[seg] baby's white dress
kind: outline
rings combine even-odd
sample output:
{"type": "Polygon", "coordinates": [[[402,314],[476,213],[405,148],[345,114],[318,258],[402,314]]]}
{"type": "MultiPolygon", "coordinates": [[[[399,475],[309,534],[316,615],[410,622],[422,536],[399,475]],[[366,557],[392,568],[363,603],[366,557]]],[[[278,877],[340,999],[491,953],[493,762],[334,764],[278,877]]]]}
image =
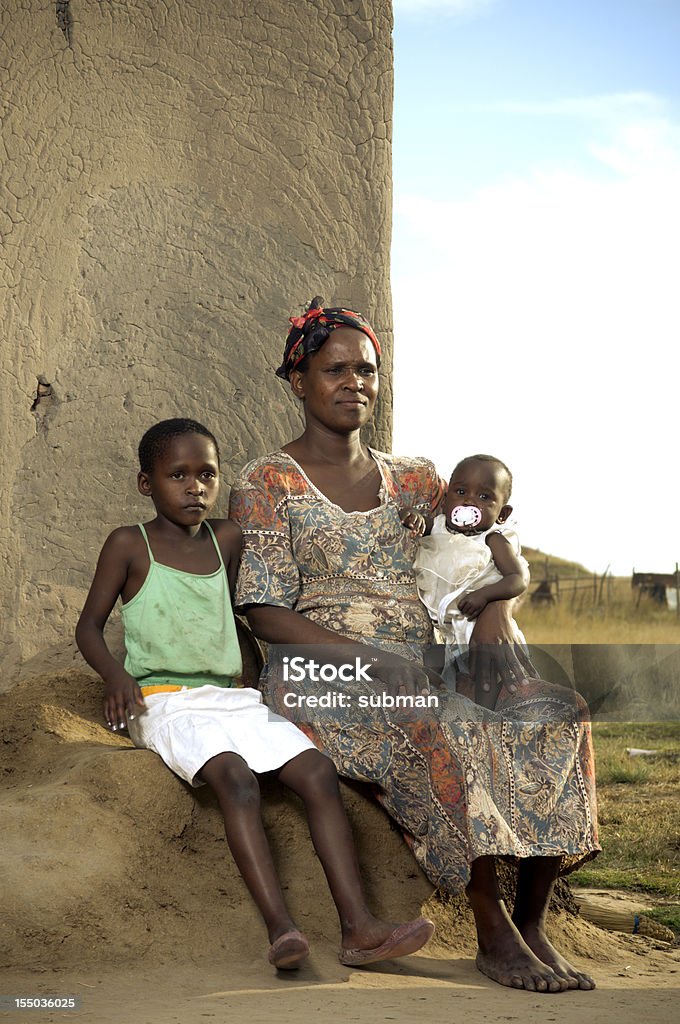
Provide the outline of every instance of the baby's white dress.
{"type": "MultiPolygon", "coordinates": [[[[431,535],[421,539],[414,565],[419,596],[427,609],[436,629],[446,644],[446,667],[458,659],[458,667],[465,671],[465,657],[475,621],[466,619],[458,608],[458,601],[466,594],[501,580],[502,576],[495,564],[486,539],[491,533],[500,533],[506,538],[528,571],[528,565],[522,556],[516,521],[511,519],[502,524],[495,523],[488,531],[471,535],[449,531],[446,526],[446,517],[442,514],[434,519],[431,535]]],[[[525,638],[513,619],[516,642],[525,645],[525,638]]]]}

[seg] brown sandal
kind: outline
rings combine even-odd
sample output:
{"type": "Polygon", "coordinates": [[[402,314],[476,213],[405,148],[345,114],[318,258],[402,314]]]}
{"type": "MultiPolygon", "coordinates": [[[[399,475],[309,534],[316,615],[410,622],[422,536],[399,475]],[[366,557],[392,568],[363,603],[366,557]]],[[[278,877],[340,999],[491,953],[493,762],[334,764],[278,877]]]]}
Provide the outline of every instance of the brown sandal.
{"type": "Polygon", "coordinates": [[[346,966],[358,966],[403,956],[414,953],[427,943],[434,933],[435,929],[433,922],[425,918],[420,918],[397,926],[387,940],[378,947],[371,949],[341,949],[339,953],[339,961],[346,966]]]}
{"type": "Polygon", "coordinates": [[[279,937],[270,947],[268,955],[269,962],[276,968],[280,970],[290,970],[299,968],[309,955],[310,951],[309,943],[303,934],[297,930],[290,930],[279,937]]]}

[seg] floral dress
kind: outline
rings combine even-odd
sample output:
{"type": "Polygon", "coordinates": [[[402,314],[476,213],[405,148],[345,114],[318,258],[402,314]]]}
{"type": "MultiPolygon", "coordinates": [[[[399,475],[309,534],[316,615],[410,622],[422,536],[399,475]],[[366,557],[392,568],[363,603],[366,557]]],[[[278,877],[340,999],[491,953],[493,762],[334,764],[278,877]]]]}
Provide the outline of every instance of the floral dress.
{"type": "MultiPolygon", "coordinates": [[[[372,688],[361,680],[342,685],[353,701],[351,709],[326,711],[299,725],[335,763],[341,775],[371,784],[377,800],[400,825],[420,866],[433,883],[452,893],[462,890],[470,879],[470,863],[479,856],[561,856],[564,873],[598,851],[591,736],[585,704],[575,692],[532,679],[513,695],[503,690],[495,711],[487,711],[457,692],[441,692],[437,712],[395,714],[390,708],[358,706],[372,688]]],[[[379,507],[365,512],[345,512],[318,491],[295,460],[281,451],[248,463],[233,486],[230,513],[243,529],[244,545],[236,593],[237,607],[259,604],[292,609],[334,633],[408,658],[422,660],[422,648],[433,641],[429,614],[418,598],[413,569],[417,540],[400,523],[398,508],[408,505],[431,515],[437,508],[446,489],[429,460],[398,457],[370,450],[382,476],[379,507]]],[[[265,698],[275,712],[294,718],[283,702],[286,690],[279,672],[264,670],[262,682],[265,698]]],[[[309,691],[319,684],[304,682],[309,691]]]]}

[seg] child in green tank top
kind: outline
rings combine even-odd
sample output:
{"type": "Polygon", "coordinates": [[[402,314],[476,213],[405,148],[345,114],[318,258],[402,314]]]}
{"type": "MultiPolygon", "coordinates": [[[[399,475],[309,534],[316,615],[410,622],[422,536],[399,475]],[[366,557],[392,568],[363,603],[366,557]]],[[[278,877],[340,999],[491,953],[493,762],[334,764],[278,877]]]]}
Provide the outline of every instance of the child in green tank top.
{"type": "Polygon", "coordinates": [[[278,969],[298,968],[310,953],[307,939],[296,927],[285,904],[260,816],[258,775],[269,771],[304,800],[313,842],[324,869],[342,924],[341,962],[355,966],[416,952],[433,935],[433,924],[422,918],[396,926],[373,917],[366,905],[350,830],[341,800],[335,767],[294,724],[267,711],[257,690],[242,685],[240,653],[231,602],[241,548],[241,529],[231,520],[206,520],[219,492],[219,449],[211,432],[193,420],[176,419],[159,422],[144,435],[140,444],[139,492],[152,499],[157,515],[149,524],[117,528],[105,542],[75,636],[83,656],[104,680],[104,718],[113,731],[127,727],[136,745],[155,750],[172,770],[192,785],[209,784],[216,793],[224,819],[227,841],[236,863],[264,919],[270,937],[269,960],[278,969]],[[103,629],[119,596],[121,601],[127,653],[124,666],[112,656],[104,640],[103,629]]]}

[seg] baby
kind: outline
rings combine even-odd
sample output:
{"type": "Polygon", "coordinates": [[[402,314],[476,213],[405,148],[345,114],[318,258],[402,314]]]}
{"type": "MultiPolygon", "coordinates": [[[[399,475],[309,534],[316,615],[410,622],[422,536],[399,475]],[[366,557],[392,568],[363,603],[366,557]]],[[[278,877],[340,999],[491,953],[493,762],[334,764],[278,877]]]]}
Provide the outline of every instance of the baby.
{"type": "MultiPolygon", "coordinates": [[[[406,507],[400,510],[401,523],[422,538],[414,565],[419,594],[436,628],[446,642],[444,677],[452,678],[455,671],[467,672],[466,653],[476,618],[490,601],[513,599],[524,593],[529,583],[528,566],[522,555],[517,534],[509,518],[513,509],[508,503],[511,494],[512,476],[507,466],[497,458],[486,455],[475,455],[463,459],[454,469],[449,485],[443,513],[432,519],[406,507]]],[[[516,643],[526,644],[523,636],[515,623],[516,643]]]]}

